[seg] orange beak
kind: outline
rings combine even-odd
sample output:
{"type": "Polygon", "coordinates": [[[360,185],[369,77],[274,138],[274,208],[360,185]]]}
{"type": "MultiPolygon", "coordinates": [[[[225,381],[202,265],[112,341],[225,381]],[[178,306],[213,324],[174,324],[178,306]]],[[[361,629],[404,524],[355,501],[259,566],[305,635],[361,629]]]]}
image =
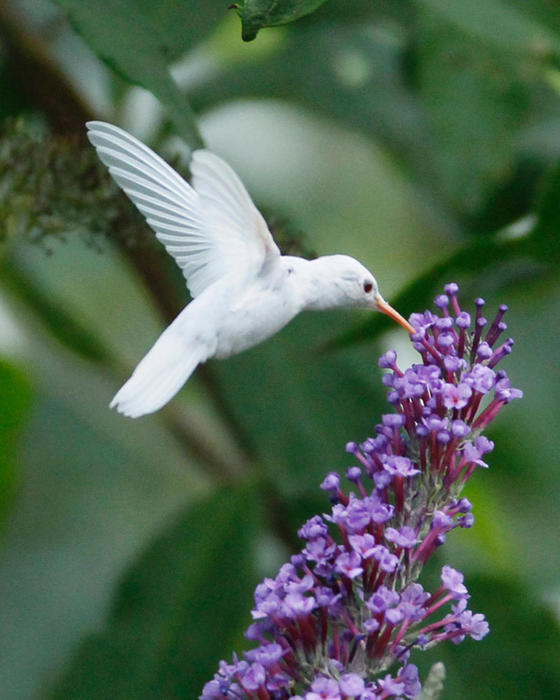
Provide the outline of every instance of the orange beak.
{"type": "Polygon", "coordinates": [[[416,332],[416,331],[407,320],[385,301],[381,296],[377,296],[375,300],[375,305],[377,309],[391,318],[402,326],[407,330],[410,335],[416,332]]]}

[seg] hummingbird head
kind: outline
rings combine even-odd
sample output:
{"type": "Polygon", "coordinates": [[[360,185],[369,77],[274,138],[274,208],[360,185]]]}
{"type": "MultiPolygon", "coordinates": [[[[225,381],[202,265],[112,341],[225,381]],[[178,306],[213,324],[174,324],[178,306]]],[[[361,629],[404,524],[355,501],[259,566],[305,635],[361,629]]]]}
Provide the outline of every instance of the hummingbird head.
{"type": "Polygon", "coordinates": [[[379,294],[377,281],[370,271],[354,258],[344,255],[333,255],[323,257],[313,261],[313,265],[320,267],[324,284],[323,294],[325,302],[334,308],[340,307],[367,308],[375,308],[375,301],[379,294]]]}
{"type": "Polygon", "coordinates": [[[306,308],[310,309],[361,308],[376,309],[389,316],[403,326],[410,333],[415,332],[412,326],[395,310],[385,301],[379,292],[377,281],[371,272],[357,260],[349,256],[343,255],[322,256],[310,262],[315,274],[312,275],[311,298],[306,308]]]}

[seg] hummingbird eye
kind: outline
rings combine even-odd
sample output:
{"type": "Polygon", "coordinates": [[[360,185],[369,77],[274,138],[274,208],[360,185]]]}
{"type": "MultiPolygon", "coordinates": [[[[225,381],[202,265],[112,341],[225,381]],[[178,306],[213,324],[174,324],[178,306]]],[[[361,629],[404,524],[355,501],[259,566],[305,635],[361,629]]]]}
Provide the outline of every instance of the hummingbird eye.
{"type": "Polygon", "coordinates": [[[365,281],[363,284],[363,288],[365,293],[368,294],[372,291],[373,287],[373,283],[369,281],[365,281]]]}

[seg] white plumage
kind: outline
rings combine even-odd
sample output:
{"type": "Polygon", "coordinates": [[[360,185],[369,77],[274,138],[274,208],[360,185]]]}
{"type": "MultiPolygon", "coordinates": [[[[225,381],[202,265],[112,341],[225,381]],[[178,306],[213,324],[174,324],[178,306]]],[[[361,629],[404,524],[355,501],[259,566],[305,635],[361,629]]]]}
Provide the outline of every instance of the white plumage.
{"type": "Polygon", "coordinates": [[[413,333],[412,327],[381,298],[374,276],[355,259],[347,256],[326,256],[312,261],[281,255],[263,218],[235,173],[221,158],[206,150],[194,151],[191,162],[192,184],[188,183],[154,152],[122,129],[104,122],[87,122],[89,139],[112,176],[142,213],[160,241],[182,270],[193,299],[162,334],[110,404],[130,418],[157,411],[177,393],[198,365],[211,357],[226,357],[259,343],[278,331],[302,310],[344,307],[376,308],[391,316],[413,333]]]}

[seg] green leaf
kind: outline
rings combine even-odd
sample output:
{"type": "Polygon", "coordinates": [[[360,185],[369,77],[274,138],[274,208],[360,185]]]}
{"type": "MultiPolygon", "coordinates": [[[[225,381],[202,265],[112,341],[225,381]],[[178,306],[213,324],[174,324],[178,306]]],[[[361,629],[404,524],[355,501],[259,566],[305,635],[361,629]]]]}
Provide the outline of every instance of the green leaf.
{"type": "Polygon", "coordinates": [[[163,2],[155,2],[151,0],[132,0],[129,5],[130,10],[143,16],[157,35],[159,45],[163,48],[165,57],[170,61],[177,60],[210,33],[213,29],[227,14],[227,2],[223,0],[205,0],[201,2],[197,0],[167,0],[163,2]]]}
{"type": "Polygon", "coordinates": [[[255,39],[259,30],[266,27],[282,25],[292,22],[312,12],[325,2],[325,0],[242,0],[234,5],[242,21],[242,40],[249,41],[255,39]]]}
{"type": "Polygon", "coordinates": [[[54,337],[73,351],[92,361],[100,363],[108,363],[111,358],[103,344],[87,327],[83,322],[41,289],[41,288],[30,275],[24,275],[11,259],[8,263],[1,262],[0,267],[4,285],[25,303],[38,315],[54,337]]]}
{"type": "Polygon", "coordinates": [[[96,54],[127,81],[141,86],[152,92],[164,105],[179,132],[193,149],[203,145],[191,107],[173,79],[168,69],[168,62],[177,52],[177,41],[175,35],[164,41],[161,36],[168,24],[158,30],[153,22],[155,13],[145,11],[145,7],[138,7],[137,3],[128,0],[55,0],[67,13],[72,24],[96,54]]]}
{"type": "Polygon", "coordinates": [[[32,392],[29,380],[22,370],[17,368],[0,358],[0,504],[0,525],[3,525],[17,485],[18,467],[20,461],[17,457],[18,442],[23,425],[27,417],[31,401],[32,392]]]}
{"type": "Polygon", "coordinates": [[[539,195],[536,209],[537,213],[537,223],[532,235],[530,243],[536,257],[545,262],[558,264],[560,257],[560,163],[544,180],[539,195]]]}
{"type": "Polygon", "coordinates": [[[449,201],[462,217],[474,217],[484,208],[494,192],[511,178],[516,156],[517,134],[528,118],[531,105],[532,77],[537,71],[528,59],[521,64],[518,57],[496,49],[477,39],[472,39],[453,26],[442,32],[442,20],[430,11],[423,16],[420,46],[418,50],[418,84],[421,99],[429,113],[432,131],[438,146],[432,154],[449,201]]]}
{"type": "Polygon", "coordinates": [[[126,575],[119,589],[106,631],[85,641],[64,678],[58,684],[52,697],[84,700],[109,696],[114,699],[173,698],[196,698],[206,681],[211,679],[221,658],[229,658],[239,643],[241,629],[248,624],[252,585],[256,578],[253,570],[256,510],[251,502],[254,497],[253,488],[243,487],[227,488],[188,510],[142,554],[126,575]]]}
{"type": "Polygon", "coordinates": [[[444,0],[422,0],[421,5],[429,7],[450,23],[454,25],[467,35],[478,38],[507,51],[543,56],[560,53],[560,36],[558,31],[534,19],[522,9],[516,8],[512,2],[507,3],[502,0],[444,0]]]}

